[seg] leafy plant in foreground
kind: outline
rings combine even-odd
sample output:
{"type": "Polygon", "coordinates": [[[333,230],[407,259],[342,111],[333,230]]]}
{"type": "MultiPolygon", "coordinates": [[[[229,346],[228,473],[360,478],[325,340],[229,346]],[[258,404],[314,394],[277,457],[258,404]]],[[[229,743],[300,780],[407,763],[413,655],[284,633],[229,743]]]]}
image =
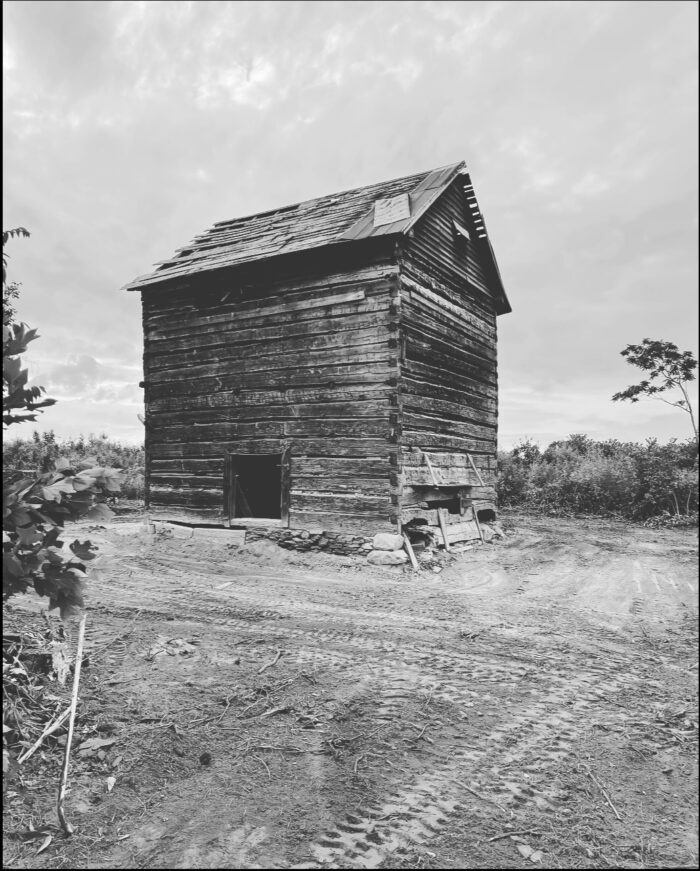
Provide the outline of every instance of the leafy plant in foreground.
{"type": "Polygon", "coordinates": [[[29,329],[26,324],[15,324],[11,325],[3,325],[3,424],[8,427],[10,424],[36,420],[36,412],[54,404],[57,400],[48,398],[40,399],[45,390],[42,386],[28,386],[28,370],[22,367],[19,355],[25,352],[29,343],[38,337],[36,329],[29,329]]]}
{"type": "MultiPolygon", "coordinates": [[[[58,607],[63,618],[83,607],[83,581],[86,575],[85,563],[94,557],[96,548],[88,541],[75,541],[66,548],[59,535],[66,519],[108,519],[113,513],[102,503],[110,495],[120,491],[120,473],[114,469],[89,463],[75,469],[69,462],[58,460],[47,472],[29,477],[17,473],[6,475],[3,490],[3,600],[32,588],[40,595],[49,598],[51,608],[58,607]]],[[[36,420],[36,413],[55,403],[54,399],[42,398],[43,388],[28,385],[28,369],[23,369],[19,355],[25,351],[29,343],[37,338],[37,333],[24,324],[3,324],[3,428],[19,422],[36,420]]],[[[3,248],[5,243],[17,230],[3,233],[3,248]]],[[[3,249],[3,267],[6,263],[3,249]]]]}
{"type": "Polygon", "coordinates": [[[85,562],[94,558],[96,549],[89,541],[70,543],[68,555],[60,536],[65,520],[89,519],[104,520],[112,516],[111,510],[100,501],[106,494],[119,492],[119,474],[116,470],[100,467],[77,470],[70,468],[67,463],[59,461],[54,469],[36,478],[21,478],[3,487],[3,600],[32,587],[38,595],[48,597],[51,609],[58,607],[63,618],[83,608],[83,582],[86,575],[85,562]]]}

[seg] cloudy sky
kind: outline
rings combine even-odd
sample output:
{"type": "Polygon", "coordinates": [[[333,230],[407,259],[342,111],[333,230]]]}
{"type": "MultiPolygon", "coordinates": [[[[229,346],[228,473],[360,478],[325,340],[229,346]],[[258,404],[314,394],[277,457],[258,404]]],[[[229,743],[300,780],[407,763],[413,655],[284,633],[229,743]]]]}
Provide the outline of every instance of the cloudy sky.
{"type": "Polygon", "coordinates": [[[618,353],[626,345],[648,337],[669,340],[697,354],[698,5],[691,2],[29,2],[4,2],[4,228],[25,226],[32,237],[11,242],[9,278],[22,282],[19,316],[42,334],[26,358],[32,378],[60,401],[34,425],[63,437],[93,432],[132,442],[142,439],[140,299],[119,288],[217,221],[466,159],[514,311],[499,319],[500,443],[505,448],[528,436],[543,444],[577,431],[598,438],[688,437],[688,416],[659,402],[611,403],[610,395],[639,379],[618,353]]]}

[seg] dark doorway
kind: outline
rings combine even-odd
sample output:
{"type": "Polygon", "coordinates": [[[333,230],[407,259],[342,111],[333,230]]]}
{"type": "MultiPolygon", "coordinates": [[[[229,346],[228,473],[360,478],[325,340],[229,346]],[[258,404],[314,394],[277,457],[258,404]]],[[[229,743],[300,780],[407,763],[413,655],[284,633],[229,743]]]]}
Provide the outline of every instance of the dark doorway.
{"type": "Polygon", "coordinates": [[[428,500],[426,502],[428,509],[446,509],[449,514],[455,514],[459,515],[461,512],[461,504],[459,496],[457,495],[451,497],[447,497],[443,499],[435,500],[428,500]]]}
{"type": "Polygon", "coordinates": [[[282,515],[282,454],[252,454],[246,455],[230,454],[227,472],[228,513],[230,518],[253,518],[280,519],[282,515]]]}

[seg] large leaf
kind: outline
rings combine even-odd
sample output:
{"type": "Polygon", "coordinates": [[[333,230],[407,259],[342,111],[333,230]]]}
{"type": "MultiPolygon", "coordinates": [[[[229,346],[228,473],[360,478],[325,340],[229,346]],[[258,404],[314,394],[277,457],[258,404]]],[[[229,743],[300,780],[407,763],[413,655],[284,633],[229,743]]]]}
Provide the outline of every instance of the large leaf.
{"type": "Polygon", "coordinates": [[[78,492],[83,491],[91,487],[96,483],[97,477],[86,471],[80,471],[73,479],[73,486],[75,491],[78,492]]]}
{"type": "Polygon", "coordinates": [[[99,480],[99,483],[109,492],[115,493],[120,492],[123,475],[119,470],[111,468],[105,468],[102,475],[99,480]]]}
{"type": "Polygon", "coordinates": [[[9,512],[9,523],[6,525],[17,527],[29,525],[32,521],[32,517],[28,509],[20,505],[9,512]]]}
{"type": "Polygon", "coordinates": [[[22,564],[18,558],[12,553],[3,553],[3,581],[6,575],[13,579],[19,579],[25,577],[26,573],[22,564]]]}
{"type": "Polygon", "coordinates": [[[108,521],[114,516],[114,512],[102,503],[98,503],[90,508],[90,509],[85,515],[86,519],[108,521]]]}
{"type": "Polygon", "coordinates": [[[80,472],[78,477],[82,478],[84,476],[92,478],[99,487],[111,493],[119,492],[121,488],[122,476],[120,470],[109,467],[103,467],[95,466],[80,472]]]}
{"type": "Polygon", "coordinates": [[[33,524],[28,526],[20,527],[17,530],[20,541],[24,544],[30,546],[44,540],[45,535],[43,531],[33,524]]]}
{"type": "Polygon", "coordinates": [[[98,548],[88,540],[81,543],[77,538],[74,542],[69,545],[70,548],[73,553],[80,558],[88,561],[94,559],[97,555],[98,548]]]}
{"type": "Polygon", "coordinates": [[[54,465],[57,472],[61,472],[65,474],[73,475],[74,471],[73,466],[68,459],[64,458],[60,458],[55,461],[54,465]]]}
{"type": "Polygon", "coordinates": [[[43,549],[42,552],[45,558],[51,566],[60,566],[64,567],[66,564],[66,558],[61,549],[52,546],[43,549]]]}
{"type": "Polygon", "coordinates": [[[60,566],[46,566],[44,573],[44,577],[35,579],[35,588],[39,594],[50,598],[50,609],[58,607],[63,619],[76,613],[85,606],[82,592],[84,573],[72,567],[60,566]]]}
{"type": "Polygon", "coordinates": [[[42,486],[40,490],[42,498],[48,501],[52,501],[61,502],[63,490],[57,485],[51,485],[49,486],[42,486]]]}

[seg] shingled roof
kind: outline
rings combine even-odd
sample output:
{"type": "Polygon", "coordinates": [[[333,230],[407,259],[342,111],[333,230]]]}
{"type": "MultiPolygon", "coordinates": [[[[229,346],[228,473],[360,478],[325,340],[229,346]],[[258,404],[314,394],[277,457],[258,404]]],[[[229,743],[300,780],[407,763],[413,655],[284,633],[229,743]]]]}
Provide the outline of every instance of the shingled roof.
{"type": "Polygon", "coordinates": [[[156,264],[157,270],[135,279],[125,286],[125,290],[142,290],[167,281],[291,253],[337,244],[346,245],[360,239],[389,234],[405,234],[459,174],[465,175],[465,188],[472,212],[482,228],[479,236],[487,256],[492,261],[493,273],[500,284],[500,277],[471,186],[464,161],[430,171],[318,198],[249,216],[219,222],[176,252],[169,260],[156,264]],[[380,200],[388,208],[383,224],[375,219],[375,207],[380,200]],[[392,209],[396,218],[392,221],[392,209]]]}

